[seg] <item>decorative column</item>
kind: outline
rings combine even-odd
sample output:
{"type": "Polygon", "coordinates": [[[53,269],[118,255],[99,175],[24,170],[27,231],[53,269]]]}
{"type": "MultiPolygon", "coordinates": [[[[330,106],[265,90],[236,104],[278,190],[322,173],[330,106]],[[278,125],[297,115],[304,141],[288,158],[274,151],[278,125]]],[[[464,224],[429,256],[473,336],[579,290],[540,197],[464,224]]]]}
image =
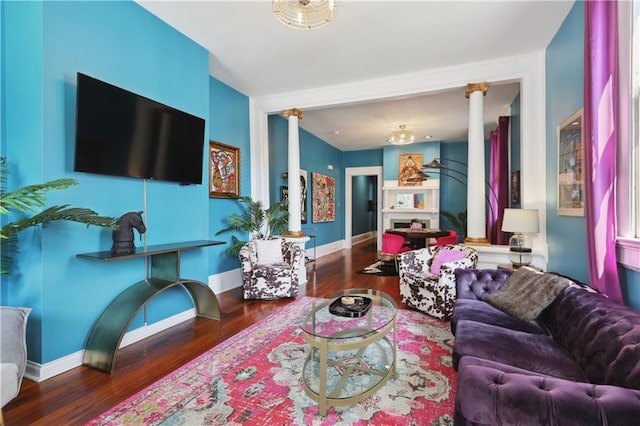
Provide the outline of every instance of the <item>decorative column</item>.
{"type": "MultiPolygon", "coordinates": [[[[295,243],[300,246],[303,251],[305,251],[305,244],[310,238],[303,233],[301,229],[301,211],[300,166],[299,131],[299,120],[303,118],[303,112],[295,108],[284,110],[283,116],[288,119],[288,227],[288,231],[284,236],[285,240],[295,243]]],[[[307,282],[306,271],[306,254],[305,257],[305,262],[302,263],[299,273],[299,283],[303,284],[307,282]]]]}
{"type": "Polygon", "coordinates": [[[284,236],[297,238],[304,236],[301,230],[301,205],[300,182],[298,176],[300,175],[299,142],[299,120],[303,118],[303,112],[295,108],[288,109],[283,112],[284,117],[288,119],[288,216],[288,233],[284,236]]]}
{"type": "Polygon", "coordinates": [[[486,235],[485,163],[483,109],[483,98],[488,90],[488,82],[467,84],[465,96],[470,100],[468,142],[468,181],[467,204],[467,235],[464,243],[480,245],[489,245],[486,235]]]}

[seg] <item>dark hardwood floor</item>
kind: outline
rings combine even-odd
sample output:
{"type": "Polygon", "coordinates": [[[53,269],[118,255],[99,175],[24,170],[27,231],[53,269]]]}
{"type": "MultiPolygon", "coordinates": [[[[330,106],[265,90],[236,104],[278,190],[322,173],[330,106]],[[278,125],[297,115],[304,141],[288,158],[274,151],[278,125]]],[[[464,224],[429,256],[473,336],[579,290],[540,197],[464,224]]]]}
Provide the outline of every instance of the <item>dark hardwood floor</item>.
{"type": "MultiPolygon", "coordinates": [[[[80,425],[90,420],[238,332],[294,300],[288,299],[273,301],[242,301],[241,290],[237,288],[218,295],[222,313],[221,321],[194,318],[120,350],[117,356],[115,371],[112,375],[83,366],[78,367],[39,383],[24,379],[20,395],[3,408],[6,426],[31,425],[80,425]]],[[[344,288],[368,288],[382,290],[396,299],[399,307],[404,307],[399,300],[398,278],[361,274],[362,269],[375,261],[376,257],[375,239],[356,245],[351,249],[321,257],[316,263],[315,280],[311,264],[308,268],[308,284],[300,289],[299,296],[324,296],[344,288]]]]}

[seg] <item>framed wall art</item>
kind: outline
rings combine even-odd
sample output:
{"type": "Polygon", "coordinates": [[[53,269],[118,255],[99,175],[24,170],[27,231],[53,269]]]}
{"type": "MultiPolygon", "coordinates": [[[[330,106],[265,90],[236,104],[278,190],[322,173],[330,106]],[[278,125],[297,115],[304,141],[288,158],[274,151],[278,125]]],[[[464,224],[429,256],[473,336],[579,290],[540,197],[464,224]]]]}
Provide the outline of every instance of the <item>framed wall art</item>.
{"type": "Polygon", "coordinates": [[[334,178],[317,173],[312,173],[312,218],[313,222],[330,222],[335,221],[335,180],[334,178]]]}
{"type": "Polygon", "coordinates": [[[209,198],[233,198],[240,196],[240,149],[235,147],[211,140],[209,146],[209,198]]]}
{"type": "Polygon", "coordinates": [[[301,196],[300,201],[301,199],[301,223],[306,224],[308,220],[307,196],[308,180],[308,175],[306,170],[300,169],[300,188],[301,196]]]}
{"type": "Polygon", "coordinates": [[[511,206],[520,205],[520,171],[518,170],[511,173],[511,206]]]}
{"type": "Polygon", "coordinates": [[[557,182],[557,211],[558,215],[572,216],[584,216],[584,205],[583,150],[583,111],[581,108],[560,124],[557,129],[558,147],[557,182]]]}
{"type": "MultiPolygon", "coordinates": [[[[299,169],[300,177],[299,175],[300,185],[300,195],[301,211],[300,209],[301,217],[301,223],[306,224],[308,219],[307,196],[308,181],[307,174],[307,170],[299,169]]],[[[281,195],[279,200],[288,202],[288,186],[281,186],[280,193],[281,195]]],[[[284,179],[288,179],[288,175],[287,177],[284,179]]]]}
{"type": "Polygon", "coordinates": [[[414,154],[400,154],[399,159],[398,186],[422,186],[422,179],[416,180],[414,177],[417,172],[421,171],[423,158],[423,154],[418,153],[414,154]]]}

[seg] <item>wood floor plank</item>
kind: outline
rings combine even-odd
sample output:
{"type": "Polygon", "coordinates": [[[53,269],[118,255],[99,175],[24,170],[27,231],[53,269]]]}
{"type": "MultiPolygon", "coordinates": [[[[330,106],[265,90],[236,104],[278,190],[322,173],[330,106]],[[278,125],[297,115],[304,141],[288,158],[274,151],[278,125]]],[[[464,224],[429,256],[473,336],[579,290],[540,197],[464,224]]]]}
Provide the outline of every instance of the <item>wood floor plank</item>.
{"type": "MultiPolygon", "coordinates": [[[[288,299],[273,301],[243,301],[240,287],[218,295],[222,313],[220,322],[201,318],[194,318],[122,349],[117,354],[115,371],[111,375],[85,366],[81,366],[39,383],[24,379],[20,395],[2,409],[6,426],[35,425],[80,425],[97,416],[235,334],[294,300],[288,299]]],[[[398,278],[361,274],[362,269],[376,260],[376,240],[369,240],[350,249],[319,258],[316,263],[315,274],[312,267],[308,267],[308,284],[299,291],[299,296],[323,297],[337,290],[348,288],[370,288],[384,291],[395,299],[400,307],[398,278]]]]}

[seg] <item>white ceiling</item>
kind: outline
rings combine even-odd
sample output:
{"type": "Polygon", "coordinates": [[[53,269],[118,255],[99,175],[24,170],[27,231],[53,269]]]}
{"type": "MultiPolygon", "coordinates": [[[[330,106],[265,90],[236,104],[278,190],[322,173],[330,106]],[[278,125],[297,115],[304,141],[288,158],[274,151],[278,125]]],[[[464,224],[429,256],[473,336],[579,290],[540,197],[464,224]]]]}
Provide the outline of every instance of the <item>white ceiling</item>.
{"type": "MultiPolygon", "coordinates": [[[[307,90],[393,76],[540,51],[546,48],[572,6],[573,0],[454,1],[376,1],[338,0],[337,18],[321,30],[305,31],[291,29],[278,22],[271,10],[271,1],[138,1],[142,6],[210,51],[210,74],[249,97],[259,97],[307,90]]],[[[384,145],[387,137],[402,124],[415,131],[418,141],[425,135],[431,135],[433,140],[458,141],[467,140],[468,102],[464,97],[465,88],[407,98],[304,111],[300,127],[342,150],[375,148],[384,145]]],[[[493,129],[498,115],[503,114],[519,92],[519,82],[506,82],[502,84],[492,84],[484,100],[485,130],[493,129]]]]}

